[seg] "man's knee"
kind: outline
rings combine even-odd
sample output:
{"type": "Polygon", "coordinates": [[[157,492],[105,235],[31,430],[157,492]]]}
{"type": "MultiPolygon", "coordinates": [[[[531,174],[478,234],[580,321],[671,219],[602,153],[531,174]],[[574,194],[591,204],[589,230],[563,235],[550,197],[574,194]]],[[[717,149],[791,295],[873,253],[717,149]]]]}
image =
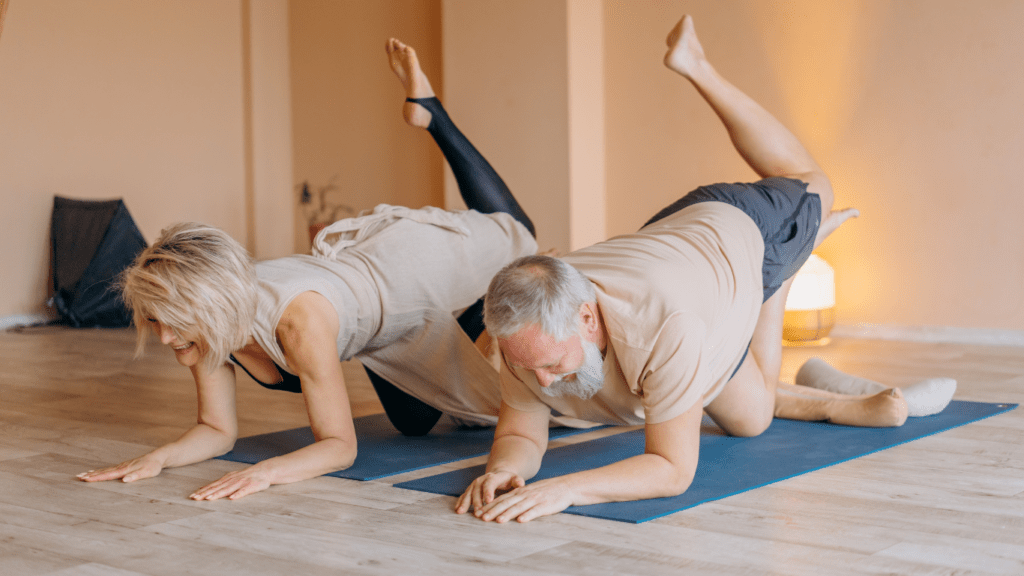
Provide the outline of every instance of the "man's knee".
{"type": "Polygon", "coordinates": [[[755,437],[767,430],[773,420],[773,410],[760,410],[747,405],[742,411],[733,410],[721,411],[708,408],[707,413],[724,432],[731,436],[740,437],[755,437]]]}
{"type": "Polygon", "coordinates": [[[758,436],[767,430],[771,423],[773,418],[772,414],[753,413],[748,416],[730,424],[729,429],[725,430],[730,436],[743,437],[754,437],[758,436]]]}

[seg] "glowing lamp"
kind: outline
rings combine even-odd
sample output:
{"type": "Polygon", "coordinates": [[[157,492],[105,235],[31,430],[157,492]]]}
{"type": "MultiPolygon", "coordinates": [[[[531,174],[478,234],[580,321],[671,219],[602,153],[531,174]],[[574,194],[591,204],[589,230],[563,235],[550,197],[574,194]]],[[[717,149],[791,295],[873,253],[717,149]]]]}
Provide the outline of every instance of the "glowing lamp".
{"type": "Polygon", "coordinates": [[[828,336],[835,323],[835,289],[834,272],[830,265],[813,253],[796,274],[786,301],[783,325],[783,343],[792,346],[811,346],[828,344],[828,336]]]}

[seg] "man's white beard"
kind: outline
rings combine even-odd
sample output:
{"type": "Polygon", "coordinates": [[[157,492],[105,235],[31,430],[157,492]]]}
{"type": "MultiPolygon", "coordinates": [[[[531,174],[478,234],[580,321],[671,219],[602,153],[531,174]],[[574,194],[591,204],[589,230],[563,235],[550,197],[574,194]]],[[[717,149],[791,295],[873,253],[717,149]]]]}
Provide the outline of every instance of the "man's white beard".
{"type": "Polygon", "coordinates": [[[598,347],[595,343],[581,338],[581,342],[584,352],[584,362],[577,371],[560,377],[554,381],[547,387],[541,387],[541,392],[550,397],[574,396],[583,399],[588,399],[594,396],[602,389],[604,381],[604,360],[598,347]]]}

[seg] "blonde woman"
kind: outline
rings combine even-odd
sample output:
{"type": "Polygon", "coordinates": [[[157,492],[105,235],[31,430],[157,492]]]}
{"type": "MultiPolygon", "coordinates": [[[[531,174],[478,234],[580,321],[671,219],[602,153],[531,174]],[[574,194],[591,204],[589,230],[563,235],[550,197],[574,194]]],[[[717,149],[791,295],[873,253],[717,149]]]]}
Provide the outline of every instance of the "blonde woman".
{"type": "Polygon", "coordinates": [[[537,251],[532,225],[494,170],[455,127],[435,97],[412,49],[392,38],[386,47],[391,66],[408,92],[403,114],[409,124],[428,129],[453,169],[469,211],[449,212],[434,208],[415,210],[382,205],[367,215],[334,223],[317,237],[313,256],[300,255],[254,264],[244,249],[224,232],[201,224],[180,224],[166,229],[123,276],[123,292],[139,332],[139,352],[149,329],[174,350],[178,362],[192,370],[199,399],[198,424],[175,441],[125,463],[78,475],[82,481],[134,481],[155,476],[163,469],[207,460],[230,451],[237,436],[234,390],[236,365],[268,388],[303,393],[316,443],[231,473],[191,494],[194,500],[236,499],[272,486],[306,479],[351,466],[358,450],[340,359],[359,358],[366,368],[390,419],[403,434],[425,434],[443,413],[476,424],[495,424],[500,401],[496,370],[473,345],[482,328],[479,299],[492,276],[512,259],[537,251]]]}

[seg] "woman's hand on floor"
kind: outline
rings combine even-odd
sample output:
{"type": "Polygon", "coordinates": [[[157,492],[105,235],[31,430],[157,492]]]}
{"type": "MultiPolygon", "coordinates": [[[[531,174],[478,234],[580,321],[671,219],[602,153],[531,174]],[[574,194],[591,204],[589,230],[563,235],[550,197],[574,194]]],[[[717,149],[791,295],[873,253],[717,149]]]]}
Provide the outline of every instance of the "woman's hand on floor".
{"type": "Polygon", "coordinates": [[[159,460],[148,453],[147,455],[124,462],[118,465],[90,471],[78,474],[77,478],[83,481],[92,482],[120,479],[124,482],[131,482],[156,476],[161,472],[163,465],[159,460]]]}
{"type": "Polygon", "coordinates": [[[270,476],[261,466],[257,464],[244,469],[229,473],[218,480],[201,488],[189,497],[194,500],[214,500],[226,497],[232,501],[266,489],[271,485],[270,476]]]}

